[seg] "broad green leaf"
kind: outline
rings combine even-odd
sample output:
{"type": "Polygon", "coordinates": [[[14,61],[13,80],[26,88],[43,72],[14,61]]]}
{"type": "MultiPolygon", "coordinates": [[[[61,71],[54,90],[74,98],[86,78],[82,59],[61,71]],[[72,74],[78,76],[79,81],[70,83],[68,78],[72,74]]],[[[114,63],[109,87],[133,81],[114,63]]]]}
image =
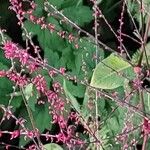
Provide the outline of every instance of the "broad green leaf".
{"type": "MultiPolygon", "coordinates": [[[[8,78],[4,77],[2,78],[1,76],[0,81],[0,104],[2,104],[7,105],[10,98],[10,92],[11,94],[13,89],[12,88],[13,84],[12,83],[8,78]]],[[[0,70],[8,70],[8,67],[1,62],[0,63],[0,70]]]]}
{"type": "Polygon", "coordinates": [[[53,143],[48,144],[44,145],[44,150],[63,150],[63,148],[57,144],[53,143]]]}
{"type": "Polygon", "coordinates": [[[19,108],[20,110],[19,106],[20,107],[23,101],[22,96],[14,96],[10,104],[12,106],[14,107],[12,108],[19,108]]]}
{"type": "MultiPolygon", "coordinates": [[[[48,105],[46,104],[44,105],[36,105],[35,107],[35,111],[32,111],[33,117],[35,124],[35,125],[41,132],[45,131],[43,130],[47,128],[48,130],[50,127],[51,116],[49,114],[48,105]]],[[[32,129],[30,119],[29,121],[29,117],[26,111],[26,108],[25,108],[23,109],[22,110],[20,116],[24,117],[27,121],[26,126],[28,129],[32,129]]]]}
{"type": "Polygon", "coordinates": [[[69,18],[70,20],[79,25],[82,26],[86,23],[90,22],[92,19],[92,12],[89,7],[85,6],[80,6],[78,7],[72,7],[64,8],[63,10],[63,14],[69,18]]]}
{"type": "Polygon", "coordinates": [[[0,104],[2,104],[7,105],[10,98],[10,93],[12,93],[13,89],[12,88],[13,84],[12,83],[9,79],[5,78],[0,78],[0,104]]]}
{"type": "Polygon", "coordinates": [[[77,54],[76,52],[75,58],[76,72],[79,74],[82,64],[82,58],[83,54],[78,52],[77,54]]]}
{"type": "Polygon", "coordinates": [[[5,68],[3,69],[8,69],[11,65],[11,64],[10,60],[5,58],[3,51],[3,49],[2,51],[0,47],[0,61],[1,65],[0,63],[0,69],[1,69],[5,68]],[[4,65],[5,65],[5,66],[4,67],[4,65]],[[3,68],[2,67],[3,65],[3,68]]]}
{"type": "MultiPolygon", "coordinates": [[[[50,33],[51,32],[47,29],[41,29],[40,25],[37,25],[32,23],[28,21],[25,21],[25,26],[29,32],[30,31],[32,34],[32,36],[37,35],[37,38],[41,47],[44,49],[47,47],[48,48],[54,51],[54,50],[61,51],[66,47],[65,42],[57,33],[54,33],[56,32],[50,33]]],[[[54,20],[56,19],[50,19],[52,20],[48,22],[55,22],[55,24],[57,23],[58,25],[58,21],[54,20]]],[[[60,31],[60,26],[57,25],[57,27],[60,31]]]]}
{"type": "Polygon", "coordinates": [[[68,91],[70,91],[70,92],[73,96],[81,98],[84,97],[85,90],[85,86],[82,85],[78,83],[75,85],[70,81],[67,81],[66,79],[66,83],[68,91]]]}
{"type": "MultiPolygon", "coordinates": [[[[61,6],[64,0],[48,0],[48,2],[52,5],[56,6],[58,8],[61,6]]],[[[36,4],[38,4],[38,7],[43,8],[44,4],[44,1],[40,0],[35,0],[36,4]]]]}
{"type": "Polygon", "coordinates": [[[64,1],[65,0],[48,0],[50,4],[53,4],[51,5],[58,7],[56,8],[60,8],[64,1]]]}
{"type": "MultiPolygon", "coordinates": [[[[95,64],[95,59],[94,61],[93,57],[95,53],[96,48],[95,47],[94,40],[93,42],[90,38],[84,37],[85,38],[81,38],[79,42],[79,48],[78,52],[76,49],[76,53],[78,53],[75,55],[81,55],[82,53],[83,58],[86,63],[87,68],[89,68],[88,72],[89,71],[90,72],[93,68],[94,70],[95,64]]],[[[101,61],[101,59],[104,59],[104,51],[103,49],[98,47],[98,55],[101,61]]]]}
{"type": "Polygon", "coordinates": [[[113,54],[111,54],[111,55],[98,64],[95,69],[91,80],[91,86],[98,88],[105,89],[114,89],[120,86],[123,86],[126,79],[126,78],[122,76],[115,72],[117,72],[122,73],[129,78],[132,79],[134,76],[133,70],[130,64],[122,59],[118,57],[113,54]]]}
{"type": "Polygon", "coordinates": [[[83,0],[65,0],[61,6],[61,10],[62,9],[69,7],[77,7],[81,5],[82,5],[83,1],[82,3],[83,0]]]}
{"type": "MultiPolygon", "coordinates": [[[[13,91],[13,84],[9,79],[5,78],[0,78],[0,104],[2,104],[6,106],[7,106],[11,97],[11,94],[14,94],[12,93],[13,91]]],[[[11,101],[10,105],[13,106],[14,109],[19,108],[21,105],[22,101],[22,97],[20,95],[16,96],[18,95],[14,95],[11,101]]]]}
{"type": "Polygon", "coordinates": [[[64,91],[67,98],[68,98],[72,105],[78,113],[79,111],[80,113],[80,106],[76,99],[69,91],[67,87],[66,80],[64,80],[63,85],[64,91]]]}
{"type": "MultiPolygon", "coordinates": [[[[5,51],[0,48],[0,70],[4,69],[5,70],[6,70],[11,67],[11,63],[9,59],[5,58],[4,52],[5,51]]],[[[7,34],[3,33],[3,38],[6,40],[11,40],[9,36],[7,34]]],[[[2,45],[2,38],[0,35],[0,42],[2,45]]],[[[0,18],[1,20],[1,16],[0,18]]],[[[0,24],[0,26],[1,26],[1,25],[0,24]]]]}
{"type": "Polygon", "coordinates": [[[63,49],[62,54],[62,56],[59,61],[59,66],[67,67],[68,69],[72,71],[75,70],[76,70],[75,63],[75,57],[73,53],[73,49],[69,46],[67,48],[63,49]]]}
{"type": "MultiPolygon", "coordinates": [[[[46,104],[44,105],[36,105],[35,107],[35,111],[32,111],[34,123],[36,128],[39,129],[40,132],[42,132],[46,129],[50,129],[51,127],[51,117],[49,113],[48,105],[46,104]]],[[[30,119],[26,109],[25,106],[19,110],[21,110],[19,117],[21,117],[25,119],[26,120],[28,121],[25,123],[25,127],[30,130],[33,130],[33,127],[32,127],[30,119]]],[[[29,140],[28,138],[26,141],[25,141],[23,137],[21,137],[19,143],[20,147],[22,144],[23,146],[30,141],[29,140]]]]}
{"type": "Polygon", "coordinates": [[[0,63],[0,70],[8,70],[8,67],[1,62],[0,63]]]}
{"type": "MultiPolygon", "coordinates": [[[[13,91],[13,87],[12,89],[13,84],[8,78],[4,77],[5,78],[0,78],[0,104],[8,105],[9,99],[10,101],[11,94],[14,94],[12,93],[13,91]]],[[[18,95],[14,95],[12,100],[11,101],[10,105],[14,107],[12,108],[16,108],[20,107],[20,106],[22,102],[22,97],[20,95],[16,96],[18,95]]],[[[4,58],[0,60],[1,61],[0,64],[0,70],[8,70],[9,68],[8,69],[9,63],[10,62],[4,59],[6,58],[4,58]],[[4,62],[4,64],[2,63],[3,62],[4,62]]]]}
{"type": "Polygon", "coordinates": [[[44,57],[48,62],[48,64],[52,66],[57,67],[59,62],[59,56],[57,52],[55,52],[49,48],[47,46],[44,50],[44,57]]]}

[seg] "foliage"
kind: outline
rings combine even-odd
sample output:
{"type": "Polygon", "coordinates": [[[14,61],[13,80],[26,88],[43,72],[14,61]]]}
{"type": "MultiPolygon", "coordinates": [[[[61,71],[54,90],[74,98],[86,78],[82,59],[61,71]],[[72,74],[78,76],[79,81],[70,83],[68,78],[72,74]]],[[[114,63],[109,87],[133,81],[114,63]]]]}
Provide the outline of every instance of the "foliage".
{"type": "Polygon", "coordinates": [[[7,147],[19,149],[23,148],[28,150],[45,149],[49,150],[76,149],[107,150],[134,149],[138,150],[137,145],[141,145],[143,150],[149,149],[149,144],[150,125],[149,121],[150,113],[150,100],[149,89],[150,85],[149,42],[149,8],[150,4],[147,0],[139,2],[130,0],[118,1],[93,0],[86,2],[83,0],[48,0],[44,1],[36,0],[30,3],[27,1],[10,0],[1,3],[0,7],[5,6],[1,10],[0,17],[3,17],[0,21],[0,75],[0,124],[1,128],[0,135],[0,147],[7,147]],[[7,23],[6,19],[18,20],[15,25],[18,30],[18,35],[14,35],[10,30],[11,23],[7,23]],[[127,37],[132,46],[134,41],[139,47],[131,53],[130,44],[125,42],[127,37]],[[125,20],[129,20],[127,26],[125,20]],[[6,30],[2,29],[6,26],[6,30]],[[14,13],[12,18],[10,16],[14,13]],[[132,33],[128,32],[132,30],[132,33]]]}

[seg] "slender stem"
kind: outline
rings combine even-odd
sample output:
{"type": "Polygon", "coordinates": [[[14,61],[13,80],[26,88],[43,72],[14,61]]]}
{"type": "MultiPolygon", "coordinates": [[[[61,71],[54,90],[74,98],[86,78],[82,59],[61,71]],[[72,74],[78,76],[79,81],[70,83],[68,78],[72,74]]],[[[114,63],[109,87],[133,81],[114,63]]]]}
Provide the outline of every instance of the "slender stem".
{"type": "MultiPolygon", "coordinates": [[[[150,17],[148,18],[148,22],[146,26],[146,30],[144,34],[144,21],[143,6],[143,2],[144,1],[140,0],[141,13],[142,29],[141,38],[142,36],[142,40],[141,43],[142,43],[141,47],[142,45],[141,50],[141,55],[139,60],[138,65],[141,66],[143,57],[145,53],[145,55],[147,66],[148,68],[149,66],[149,64],[147,55],[145,47],[145,45],[147,41],[148,34],[150,21],[150,17]]],[[[143,90],[140,89],[138,90],[140,99],[142,106],[143,112],[145,112],[144,98],[143,94],[143,90]]],[[[142,150],[146,150],[146,145],[148,137],[147,135],[144,135],[143,143],[142,148],[142,150]]],[[[146,117],[146,113],[144,113],[145,118],[146,117]]]]}
{"type": "MultiPolygon", "coordinates": [[[[144,12],[143,7],[143,1],[141,0],[140,1],[141,15],[142,29],[141,33],[142,41],[141,56],[140,57],[139,64],[141,67],[143,56],[144,56],[143,53],[145,54],[147,64],[147,68],[149,65],[148,60],[145,48],[145,46],[147,39],[147,30],[144,34],[144,17],[143,10],[144,12]]],[[[142,104],[142,108],[144,112],[145,112],[144,97],[143,95],[143,91],[140,89],[138,90],[139,94],[140,100],[142,104]]],[[[147,141],[147,135],[144,135],[143,143],[142,148],[142,150],[145,150],[147,141]]],[[[144,114],[145,118],[146,117],[146,113],[145,113],[144,114]]]]}
{"type": "MultiPolygon", "coordinates": [[[[24,93],[24,89],[22,88],[20,88],[21,94],[22,92],[22,97],[27,110],[28,114],[32,127],[34,131],[36,131],[36,127],[34,121],[33,115],[28,105],[28,103],[25,97],[24,93]]],[[[39,147],[38,145],[38,150],[41,150],[42,146],[42,144],[40,140],[39,136],[37,136],[38,143],[39,147]]]]}
{"type": "MultiPolygon", "coordinates": [[[[95,41],[95,65],[97,66],[99,57],[98,54],[98,27],[99,23],[98,25],[97,10],[98,6],[97,5],[97,0],[94,0],[93,3],[94,3],[93,7],[94,13],[94,27],[95,41]]],[[[95,116],[96,130],[96,136],[99,140],[100,139],[99,134],[99,129],[98,114],[98,91],[95,91],[95,116]]],[[[99,150],[100,146],[99,143],[95,143],[96,145],[96,150],[99,150]]],[[[102,148],[103,148],[103,147],[101,144],[102,148]]]]}
{"type": "Polygon", "coordinates": [[[146,150],[146,144],[148,139],[148,135],[147,134],[145,135],[144,136],[142,148],[142,150],[146,150]]]}
{"type": "Polygon", "coordinates": [[[150,18],[149,16],[148,20],[146,27],[146,30],[144,34],[144,17],[143,10],[144,12],[143,7],[143,2],[144,1],[140,0],[141,15],[142,28],[141,35],[142,38],[141,41],[142,45],[141,43],[141,54],[139,60],[138,65],[141,66],[143,57],[145,55],[146,60],[147,68],[149,68],[149,64],[147,54],[145,47],[145,45],[147,41],[148,34],[150,23],[150,18]]]}

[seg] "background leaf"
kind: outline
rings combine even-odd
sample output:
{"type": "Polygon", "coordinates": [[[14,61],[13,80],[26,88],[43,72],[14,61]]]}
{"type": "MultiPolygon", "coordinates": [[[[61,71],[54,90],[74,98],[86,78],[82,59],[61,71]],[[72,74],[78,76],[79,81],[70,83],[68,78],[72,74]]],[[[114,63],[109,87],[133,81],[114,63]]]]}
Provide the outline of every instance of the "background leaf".
{"type": "Polygon", "coordinates": [[[72,105],[78,113],[79,111],[80,113],[80,106],[75,97],[69,92],[67,88],[66,82],[64,79],[63,85],[64,91],[66,96],[70,101],[72,105]]]}
{"type": "Polygon", "coordinates": [[[95,69],[91,80],[91,86],[93,86],[98,88],[107,89],[113,89],[124,85],[124,82],[126,78],[123,77],[118,75],[116,72],[116,71],[120,73],[124,73],[128,78],[132,79],[134,76],[133,70],[131,66],[128,62],[126,62],[120,58],[116,56],[113,54],[111,54],[111,55],[98,64],[95,69]],[[108,66],[110,67],[107,67],[108,66]]]}
{"type": "MultiPolygon", "coordinates": [[[[34,123],[36,128],[38,128],[41,133],[46,129],[50,129],[51,127],[51,117],[49,113],[48,105],[46,104],[44,105],[36,105],[35,107],[35,111],[31,111],[33,115],[34,123]]],[[[26,128],[30,130],[33,130],[33,127],[32,127],[30,119],[26,109],[24,105],[24,107],[19,109],[22,111],[20,112],[19,117],[21,117],[25,119],[26,120],[27,120],[26,124],[25,125],[26,128]]],[[[29,140],[28,138],[25,142],[24,138],[20,138],[19,143],[20,146],[23,145],[27,144],[29,141],[29,140]]]]}
{"type": "Polygon", "coordinates": [[[48,144],[44,145],[45,150],[63,150],[63,148],[59,146],[60,145],[53,143],[48,144]]]}
{"type": "Polygon", "coordinates": [[[89,7],[85,6],[81,6],[77,7],[72,7],[64,8],[63,10],[63,14],[66,16],[72,21],[81,26],[85,25],[85,23],[87,23],[91,21],[92,19],[92,12],[89,7]]]}

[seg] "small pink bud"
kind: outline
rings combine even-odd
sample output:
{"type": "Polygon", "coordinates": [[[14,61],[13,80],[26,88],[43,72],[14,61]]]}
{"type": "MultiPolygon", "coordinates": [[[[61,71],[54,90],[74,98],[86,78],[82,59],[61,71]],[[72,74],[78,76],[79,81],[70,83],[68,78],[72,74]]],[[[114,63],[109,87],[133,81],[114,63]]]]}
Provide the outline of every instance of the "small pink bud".
{"type": "Polygon", "coordinates": [[[6,72],[4,70],[0,70],[0,77],[5,77],[6,76],[6,72]]]}
{"type": "Polygon", "coordinates": [[[138,66],[136,66],[135,68],[134,66],[134,71],[136,74],[140,74],[142,70],[142,68],[138,66]]]}

